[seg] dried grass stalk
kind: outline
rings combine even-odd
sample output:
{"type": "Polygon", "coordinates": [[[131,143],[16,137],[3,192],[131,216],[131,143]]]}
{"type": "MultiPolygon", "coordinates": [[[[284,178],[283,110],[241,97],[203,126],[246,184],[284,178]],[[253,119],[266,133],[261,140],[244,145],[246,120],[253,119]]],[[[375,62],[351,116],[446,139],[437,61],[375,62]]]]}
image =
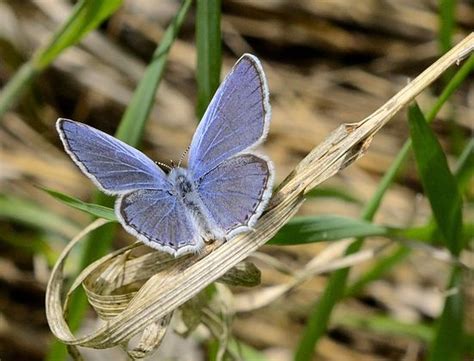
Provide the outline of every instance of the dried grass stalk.
{"type": "Polygon", "coordinates": [[[297,211],[302,203],[306,192],[338,172],[363,155],[376,132],[450,66],[457,63],[474,49],[474,34],[470,34],[454,48],[407,85],[396,95],[370,116],[357,123],[343,124],[328,136],[325,141],[309,153],[279,187],[273,196],[270,205],[255,227],[255,231],[241,235],[222,245],[209,245],[202,254],[187,256],[175,259],[155,251],[138,257],[133,252],[145,246],[135,244],[117,251],[97,261],[83,271],[69,291],[68,295],[81,284],[86,290],[90,302],[105,323],[89,334],[77,337],[72,334],[66,322],[64,315],[67,310],[68,296],[63,306],[61,299],[63,284],[63,266],[72,247],[88,232],[106,223],[103,219],[95,221],[72,240],[63,252],[52,272],[46,295],[46,314],[51,329],[55,336],[66,344],[98,348],[106,348],[125,343],[133,336],[142,333],[141,343],[135,356],[146,354],[159,343],[163,328],[170,314],[176,309],[266,243],[297,211]]]}

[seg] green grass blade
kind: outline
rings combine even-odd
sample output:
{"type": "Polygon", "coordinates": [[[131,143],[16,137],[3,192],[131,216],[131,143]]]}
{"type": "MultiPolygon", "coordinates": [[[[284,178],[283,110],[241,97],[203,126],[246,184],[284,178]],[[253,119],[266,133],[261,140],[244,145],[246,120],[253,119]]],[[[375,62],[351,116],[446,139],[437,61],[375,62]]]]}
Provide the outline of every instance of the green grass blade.
{"type": "Polygon", "coordinates": [[[338,188],[334,187],[319,187],[313,189],[306,193],[305,197],[309,199],[314,198],[335,198],[346,202],[358,204],[362,204],[361,200],[356,197],[346,190],[342,190],[338,188]]]}
{"type": "Polygon", "coordinates": [[[360,293],[365,287],[369,283],[380,278],[384,274],[388,273],[395,265],[399,264],[402,260],[406,259],[409,254],[411,250],[408,247],[401,246],[396,249],[389,255],[379,260],[370,270],[366,272],[355,281],[351,286],[347,288],[344,294],[344,297],[351,297],[356,295],[360,293]]]}
{"type": "Polygon", "coordinates": [[[67,205],[76,209],[78,209],[98,218],[104,218],[113,221],[118,221],[116,216],[113,208],[111,208],[96,204],[84,202],[78,199],[60,192],[45,188],[39,188],[41,189],[56,199],[67,205]]]}
{"type": "Polygon", "coordinates": [[[26,234],[8,231],[8,228],[0,227],[1,236],[0,237],[0,242],[7,244],[31,255],[32,256],[40,254],[44,256],[51,267],[54,266],[54,261],[57,259],[58,255],[55,251],[50,242],[51,234],[46,237],[42,234],[37,232],[28,232],[26,234]]]}
{"type": "Polygon", "coordinates": [[[467,190],[470,180],[474,174],[474,138],[472,138],[465,147],[459,158],[457,166],[455,170],[455,176],[457,180],[459,190],[462,193],[467,190]]]}
{"type": "Polygon", "coordinates": [[[61,27],[51,38],[45,46],[37,50],[30,61],[24,64],[2,90],[0,94],[0,119],[6,111],[15,104],[21,96],[23,92],[37,75],[54,61],[64,50],[80,41],[86,34],[97,27],[108,17],[117,10],[123,0],[110,0],[106,1],[98,0],[82,0],[75,5],[72,13],[61,27]]]}
{"type": "Polygon", "coordinates": [[[236,340],[235,338],[230,338],[228,345],[228,352],[233,355],[230,359],[240,360],[255,361],[268,361],[268,358],[262,352],[247,344],[241,341],[236,340]]]}
{"type": "MultiPolygon", "coordinates": [[[[294,361],[308,361],[313,360],[313,355],[317,341],[325,334],[331,315],[333,309],[335,305],[342,297],[344,293],[344,289],[350,268],[344,268],[331,273],[325,290],[311,312],[294,356],[294,361]]],[[[360,249],[362,241],[359,239],[350,245],[345,253],[351,254],[360,249]]]]}
{"type": "MultiPolygon", "coordinates": [[[[343,295],[346,286],[349,269],[341,269],[332,273],[329,279],[325,290],[318,302],[315,305],[311,313],[294,357],[295,361],[308,361],[312,359],[317,342],[325,332],[333,308],[343,295]]],[[[407,140],[380,182],[373,196],[364,209],[361,218],[365,220],[371,221],[379,207],[386,192],[394,180],[399,170],[405,162],[411,146],[411,141],[407,140]]],[[[427,117],[427,121],[431,122],[447,100],[461,84],[462,84],[474,67],[474,56],[472,55],[456,73],[443,90],[427,117]]],[[[359,251],[363,243],[363,239],[359,238],[347,250],[346,254],[351,254],[359,251]]]]}
{"type": "MultiPolygon", "coordinates": [[[[169,50],[177,35],[193,0],[184,0],[171,24],[167,28],[162,40],[136,89],[131,102],[122,119],[116,133],[116,137],[133,146],[138,146],[147,120],[155,100],[155,95],[163,74],[169,50]]],[[[93,232],[85,243],[81,260],[81,269],[96,259],[107,253],[117,229],[115,223],[110,223],[93,232]]],[[[69,309],[69,325],[72,330],[76,330],[83,318],[87,308],[87,300],[83,292],[79,291],[73,295],[69,309]]],[[[48,354],[47,360],[51,361],[64,360],[67,353],[63,344],[55,343],[48,354]]],[[[93,203],[108,207],[113,204],[111,198],[102,193],[97,193],[93,203]]]]}
{"type": "Polygon", "coordinates": [[[462,360],[463,336],[464,311],[463,302],[463,298],[461,289],[462,285],[462,270],[454,267],[448,289],[455,289],[458,291],[446,298],[444,308],[437,327],[435,337],[431,345],[428,360],[431,361],[458,361],[462,360]]]}
{"type": "MultiPolygon", "coordinates": [[[[423,187],[431,206],[438,228],[444,239],[446,246],[454,256],[458,256],[463,248],[462,235],[462,200],[455,178],[449,170],[448,163],[440,144],[431,130],[425,122],[423,115],[418,106],[415,104],[409,107],[409,120],[410,130],[416,162],[423,187]]],[[[431,345],[429,357],[430,361],[453,361],[462,359],[463,317],[463,297],[460,291],[462,274],[460,269],[454,268],[449,288],[457,288],[458,292],[446,299],[442,314],[440,318],[434,341],[431,345]]]]}
{"type": "Polygon", "coordinates": [[[80,229],[79,225],[73,223],[67,219],[49,211],[43,207],[31,201],[8,195],[0,195],[0,218],[8,219],[17,223],[26,225],[33,228],[46,232],[54,232],[63,237],[68,238],[73,237],[80,229]]]}
{"type": "Polygon", "coordinates": [[[439,20],[440,24],[438,37],[439,47],[442,54],[446,53],[452,46],[452,41],[454,33],[455,27],[455,16],[456,0],[439,0],[439,20]]]}
{"type": "MultiPolygon", "coordinates": [[[[363,274],[346,290],[345,297],[350,297],[359,293],[366,285],[374,280],[379,279],[385,274],[389,272],[393,267],[405,259],[412,252],[408,248],[401,246],[395,250],[389,256],[379,259],[375,265],[363,274]]],[[[474,139],[471,140],[464,149],[458,160],[456,167],[455,174],[458,186],[461,192],[467,188],[470,179],[474,173],[474,139]]],[[[429,242],[431,241],[433,232],[437,229],[431,220],[427,226],[402,229],[397,235],[406,239],[414,239],[429,242]]],[[[463,229],[463,240],[471,239],[474,237],[471,224],[464,224],[463,229]]]]}
{"type": "Polygon", "coordinates": [[[322,215],[320,216],[307,216],[295,217],[282,228],[268,243],[274,245],[292,245],[309,243],[336,240],[350,237],[371,236],[376,236],[387,235],[389,231],[385,227],[373,224],[372,223],[351,218],[331,215],[322,215]]]}
{"type": "MultiPolygon", "coordinates": [[[[380,335],[381,334],[399,336],[406,338],[415,339],[425,343],[431,343],[435,336],[435,329],[433,325],[424,323],[408,323],[399,321],[384,315],[375,315],[344,312],[334,318],[332,324],[346,328],[353,328],[380,335]]],[[[463,336],[459,344],[467,355],[472,355],[474,351],[474,336],[468,334],[463,336]]]]}
{"type": "Polygon", "coordinates": [[[169,51],[176,38],[192,2],[191,0],[185,0],[172,22],[168,27],[164,34],[160,44],[154,52],[151,62],[147,68],[141,81],[138,85],[130,103],[127,108],[115,135],[116,137],[133,146],[137,146],[142,136],[145,125],[155,101],[156,91],[163,75],[169,51]]]}
{"type": "Polygon", "coordinates": [[[454,177],[449,169],[446,157],[436,137],[426,122],[422,112],[416,104],[409,107],[409,118],[410,132],[417,166],[418,170],[424,190],[432,208],[433,214],[439,229],[445,240],[447,248],[455,255],[458,256],[462,248],[461,236],[462,224],[462,200],[454,177]]]}
{"type": "Polygon", "coordinates": [[[20,98],[23,92],[30,84],[38,73],[38,71],[33,66],[32,62],[27,62],[21,66],[15,74],[9,81],[2,89],[0,93],[0,120],[4,113],[13,106],[15,105],[20,98]]]}
{"type": "Polygon", "coordinates": [[[361,330],[379,335],[395,336],[399,336],[411,339],[416,339],[420,341],[428,343],[433,339],[434,333],[433,326],[425,323],[408,323],[399,321],[385,315],[371,314],[362,314],[355,312],[343,312],[334,319],[334,324],[346,328],[361,330]]]}
{"type": "Polygon", "coordinates": [[[442,92],[438,97],[434,105],[429,112],[426,117],[428,124],[432,122],[440,110],[447,101],[451,96],[459,87],[465,80],[474,69],[474,55],[471,55],[464,63],[458,71],[454,75],[448,83],[444,88],[442,92]]]}
{"type": "Polygon", "coordinates": [[[220,79],[221,59],[221,33],[220,29],[221,7],[221,0],[197,0],[196,33],[197,57],[197,102],[196,111],[198,119],[201,119],[219,84],[220,79]]]}
{"type": "Polygon", "coordinates": [[[35,68],[42,70],[58,57],[65,49],[77,43],[88,33],[99,26],[102,22],[119,8],[124,0],[109,0],[105,1],[99,0],[83,0],[76,4],[71,15],[61,28],[57,31],[46,45],[37,52],[33,58],[33,63],[35,68]]]}

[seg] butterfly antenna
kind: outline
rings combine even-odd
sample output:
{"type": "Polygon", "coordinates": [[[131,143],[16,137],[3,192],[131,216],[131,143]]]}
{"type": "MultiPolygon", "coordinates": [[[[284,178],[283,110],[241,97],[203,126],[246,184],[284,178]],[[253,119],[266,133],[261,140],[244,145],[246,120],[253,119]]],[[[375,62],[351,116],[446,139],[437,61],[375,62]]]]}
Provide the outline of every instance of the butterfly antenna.
{"type": "Polygon", "coordinates": [[[171,169],[173,168],[168,165],[164,163],[155,161],[155,165],[156,164],[163,167],[167,168],[169,170],[173,170],[171,169]]]}
{"type": "Polygon", "coordinates": [[[190,148],[190,144],[183,153],[178,163],[178,167],[180,167],[181,164],[184,159],[184,158],[188,152],[190,148]]]}

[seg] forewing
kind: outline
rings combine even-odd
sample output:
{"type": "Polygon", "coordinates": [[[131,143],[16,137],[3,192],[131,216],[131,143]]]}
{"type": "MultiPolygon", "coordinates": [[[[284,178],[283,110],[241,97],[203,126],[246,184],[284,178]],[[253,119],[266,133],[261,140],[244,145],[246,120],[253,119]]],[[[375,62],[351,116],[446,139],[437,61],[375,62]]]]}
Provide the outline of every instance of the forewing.
{"type": "Polygon", "coordinates": [[[204,176],[198,186],[198,191],[203,202],[218,226],[229,236],[245,231],[252,227],[267,205],[271,192],[273,181],[273,170],[270,161],[254,154],[244,154],[230,158],[225,161],[204,176]]]}
{"type": "Polygon", "coordinates": [[[238,153],[256,146],[263,141],[267,133],[270,119],[270,108],[267,83],[259,59],[249,54],[245,54],[237,62],[217,91],[198,127],[191,143],[189,157],[189,167],[197,180],[213,169],[225,160],[238,153]]]}
{"type": "Polygon", "coordinates": [[[109,194],[123,194],[132,190],[148,188],[157,189],[169,189],[170,185],[164,172],[152,161],[141,152],[121,141],[103,132],[79,122],[60,118],[57,122],[57,129],[66,151],[85,174],[103,191],[109,194]]]}
{"type": "Polygon", "coordinates": [[[128,232],[134,235],[150,247],[176,255],[198,251],[204,243],[198,233],[196,228],[189,215],[181,204],[174,195],[166,191],[145,189],[147,190],[138,190],[122,196],[118,198],[116,205],[116,213],[121,223],[128,232]]]}

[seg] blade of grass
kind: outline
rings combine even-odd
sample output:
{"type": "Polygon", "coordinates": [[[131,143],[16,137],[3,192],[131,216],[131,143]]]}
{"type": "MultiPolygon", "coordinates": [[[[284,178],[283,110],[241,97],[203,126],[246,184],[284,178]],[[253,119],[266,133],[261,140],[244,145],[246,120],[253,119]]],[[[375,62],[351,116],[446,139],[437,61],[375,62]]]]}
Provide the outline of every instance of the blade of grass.
{"type": "MultiPolygon", "coordinates": [[[[350,297],[359,293],[368,283],[381,277],[397,264],[406,258],[412,251],[404,246],[401,246],[395,250],[389,256],[379,259],[375,265],[359,277],[345,292],[345,297],[350,297]]],[[[474,139],[471,140],[464,149],[458,160],[455,172],[455,176],[457,180],[458,187],[462,193],[469,184],[470,179],[474,173],[474,139]]],[[[427,226],[404,229],[399,235],[406,239],[413,239],[431,241],[433,232],[435,231],[435,225],[430,221],[427,226]]],[[[463,239],[470,239],[473,237],[471,224],[465,224],[463,228],[463,239]]]]}
{"type": "Polygon", "coordinates": [[[219,85],[221,64],[221,33],[220,29],[221,7],[221,0],[197,0],[196,29],[197,61],[197,102],[196,111],[198,119],[201,119],[207,107],[219,85]]]}
{"type": "Polygon", "coordinates": [[[66,238],[71,238],[80,230],[79,225],[73,223],[67,219],[49,211],[34,202],[9,195],[0,195],[0,219],[5,218],[21,224],[23,224],[45,232],[54,232],[66,238]]]}
{"type": "MultiPolygon", "coordinates": [[[[458,189],[454,175],[450,172],[446,157],[435,135],[427,124],[421,111],[416,103],[409,107],[409,118],[410,132],[418,171],[424,191],[430,203],[434,217],[445,242],[445,246],[449,249],[454,256],[459,256],[463,246],[461,234],[462,230],[462,199],[458,189]]],[[[430,348],[429,361],[440,361],[461,360],[461,352],[463,332],[463,301],[462,292],[458,291],[453,295],[447,297],[437,329],[435,338],[430,348]]],[[[448,289],[456,288],[460,290],[462,273],[460,268],[454,267],[448,289]]]]}
{"type": "MultiPolygon", "coordinates": [[[[0,235],[0,242],[5,243],[18,248],[23,252],[26,252],[32,256],[39,254],[43,255],[46,259],[49,265],[53,266],[59,254],[57,254],[51,245],[51,235],[48,235],[48,239],[40,232],[28,232],[25,234],[16,232],[14,233],[0,226],[1,237],[0,235]]],[[[64,240],[60,241],[64,244],[64,240]]]]}
{"type": "Polygon", "coordinates": [[[164,72],[168,54],[171,47],[178,34],[183,22],[192,2],[189,0],[185,0],[172,22],[168,27],[164,34],[160,44],[154,53],[151,61],[144,74],[142,81],[138,84],[137,88],[117,130],[115,136],[129,144],[136,146],[141,139],[145,124],[155,101],[156,91],[161,80],[164,72]]]}
{"type": "Polygon", "coordinates": [[[107,18],[117,10],[121,5],[124,0],[110,0],[106,1],[96,0],[81,1],[74,6],[72,13],[66,22],[53,36],[45,46],[39,49],[33,57],[33,63],[35,68],[39,70],[43,70],[61,54],[64,50],[80,41],[87,33],[96,28],[107,18]]]}
{"type": "Polygon", "coordinates": [[[249,345],[241,341],[234,338],[229,339],[228,349],[230,354],[235,355],[234,359],[238,360],[261,361],[266,361],[269,359],[263,353],[249,345]]]}
{"type": "MultiPolygon", "coordinates": [[[[404,338],[414,338],[426,343],[431,342],[435,336],[435,332],[433,325],[422,323],[411,323],[401,322],[389,317],[382,315],[376,315],[342,312],[334,318],[333,325],[348,328],[354,328],[371,332],[378,334],[383,334],[403,337],[404,338]]],[[[468,354],[472,354],[474,346],[473,335],[465,335],[462,339],[462,349],[468,354]]]]}
{"type": "Polygon", "coordinates": [[[438,37],[439,47],[442,54],[446,53],[450,49],[452,48],[452,41],[454,33],[455,23],[455,14],[456,0],[439,0],[439,30],[438,37]]]}
{"type": "Polygon", "coordinates": [[[433,338],[434,333],[433,326],[425,323],[409,323],[397,321],[394,318],[383,315],[377,315],[341,312],[341,314],[334,317],[333,325],[349,328],[355,328],[361,330],[374,332],[378,335],[388,335],[399,336],[413,339],[417,339],[424,342],[430,342],[433,338]]]}
{"type": "Polygon", "coordinates": [[[3,89],[0,94],[0,117],[19,100],[22,94],[35,77],[55,60],[64,50],[80,41],[87,33],[96,28],[108,17],[117,10],[123,0],[110,0],[106,1],[98,0],[82,0],[75,5],[71,14],[67,20],[49,40],[46,45],[38,49],[30,60],[21,67],[3,89]]]}
{"type": "MultiPolygon", "coordinates": [[[[438,0],[439,13],[438,43],[439,51],[441,55],[447,52],[452,47],[453,39],[455,34],[456,20],[456,8],[457,0],[438,0]]],[[[461,128],[455,121],[456,113],[450,109],[447,120],[449,132],[449,139],[454,154],[458,154],[462,148],[465,142],[465,137],[461,128]]],[[[444,85],[452,75],[453,71],[449,70],[442,77],[444,85]]]]}
{"type": "MultiPolygon", "coordinates": [[[[162,77],[169,50],[174,41],[193,0],[184,0],[181,6],[172,22],[168,27],[161,42],[157,48],[150,63],[145,72],[121,121],[116,133],[116,137],[133,146],[137,146],[141,138],[147,120],[155,99],[155,94],[162,77]]],[[[109,249],[116,230],[116,224],[107,224],[92,233],[85,244],[81,258],[81,269],[88,265],[94,260],[104,255],[109,249]]],[[[69,310],[69,322],[71,330],[76,330],[79,326],[87,308],[87,301],[84,291],[75,293],[71,299],[69,310]]],[[[64,360],[66,356],[66,349],[64,345],[58,342],[53,345],[46,359],[50,361],[64,360]]],[[[107,207],[111,205],[111,198],[102,193],[97,193],[93,203],[107,207]]]]}
{"type": "Polygon", "coordinates": [[[102,206],[97,204],[89,203],[84,202],[76,198],[67,195],[50,189],[39,187],[44,191],[56,199],[69,206],[80,210],[90,214],[91,215],[100,218],[104,218],[113,221],[118,221],[113,208],[102,206]]]}
{"type": "Polygon", "coordinates": [[[409,119],[410,131],[417,167],[425,193],[431,205],[434,217],[441,233],[444,237],[446,247],[450,250],[453,255],[458,256],[462,248],[461,238],[462,220],[462,200],[454,177],[449,169],[446,157],[436,137],[427,123],[417,103],[409,107],[409,119]]]}
{"type": "Polygon", "coordinates": [[[327,215],[319,216],[307,216],[295,217],[283,227],[280,230],[267,244],[278,245],[291,245],[318,242],[335,240],[357,236],[376,236],[387,235],[390,231],[385,227],[376,225],[369,222],[359,220],[346,217],[327,215]]]}
{"type": "Polygon", "coordinates": [[[335,187],[321,187],[310,190],[306,195],[306,198],[310,199],[311,198],[319,198],[321,197],[336,198],[350,203],[361,204],[361,200],[345,190],[342,190],[335,187]]]}
{"type": "Polygon", "coordinates": [[[367,284],[375,280],[380,279],[381,276],[385,274],[396,265],[400,263],[403,260],[410,254],[411,250],[408,247],[400,246],[388,256],[383,258],[374,265],[370,270],[366,272],[361,276],[349,287],[345,290],[344,297],[351,297],[358,294],[365,288],[367,284]]]}
{"type": "Polygon", "coordinates": [[[469,185],[470,180],[474,174],[474,138],[472,138],[465,147],[459,158],[457,166],[455,170],[455,176],[457,179],[458,186],[461,193],[464,193],[469,185]]]}
{"type": "Polygon", "coordinates": [[[448,289],[457,289],[457,292],[451,295],[446,298],[442,314],[438,321],[434,339],[430,346],[428,361],[459,361],[463,359],[462,355],[463,337],[464,310],[463,303],[463,295],[460,289],[462,282],[462,270],[457,267],[453,267],[452,274],[448,289]]]}
{"type": "MultiPolygon", "coordinates": [[[[347,281],[349,269],[342,269],[332,273],[328,281],[326,288],[309,316],[308,322],[294,356],[294,361],[308,361],[312,359],[315,348],[318,341],[325,332],[333,309],[336,304],[343,296],[347,281]]],[[[411,145],[411,140],[407,140],[380,182],[373,196],[364,209],[361,218],[368,221],[371,221],[379,207],[386,192],[392,183],[407,158],[411,145]]],[[[474,55],[471,55],[468,59],[449,82],[437,100],[427,117],[427,121],[431,122],[446,101],[463,82],[469,74],[474,68],[474,55]]],[[[360,250],[363,244],[363,238],[359,238],[349,246],[346,255],[352,254],[360,250]]]]}

